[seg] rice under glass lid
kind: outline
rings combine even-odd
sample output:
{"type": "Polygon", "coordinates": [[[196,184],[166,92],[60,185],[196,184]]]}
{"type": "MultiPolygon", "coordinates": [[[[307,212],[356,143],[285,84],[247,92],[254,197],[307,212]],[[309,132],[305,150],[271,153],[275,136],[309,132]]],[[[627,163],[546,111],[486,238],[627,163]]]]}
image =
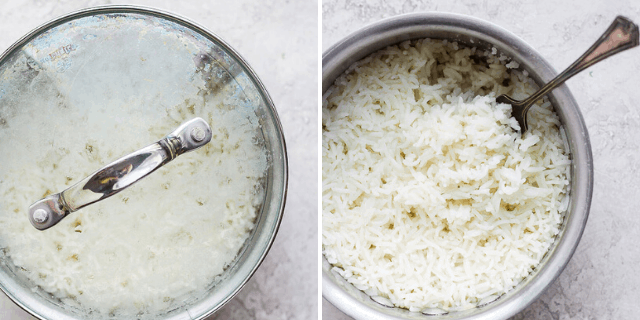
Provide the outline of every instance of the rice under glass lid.
{"type": "MultiPolygon", "coordinates": [[[[177,124],[184,118],[201,117],[229,125],[221,134],[234,138],[233,126],[256,129],[249,139],[254,148],[262,148],[266,167],[263,176],[258,179],[264,190],[252,192],[257,196],[255,223],[234,261],[199,294],[176,300],[172,307],[161,315],[169,319],[190,319],[203,318],[217,310],[237,293],[255,271],[273,242],[281,219],[286,194],[287,174],[286,152],[280,124],[273,104],[261,82],[243,59],[218,37],[189,21],[161,11],[131,6],[108,6],[78,11],[45,24],[22,38],[0,57],[0,137],[5,143],[0,158],[5,172],[25,170],[25,163],[52,166],[51,171],[71,167],[75,154],[105,153],[101,157],[110,161],[156,141],[166,133],[153,126],[169,118],[177,124]],[[215,120],[218,114],[212,109],[222,109],[231,116],[215,120]],[[128,143],[138,137],[145,142],[132,148],[128,143]],[[100,150],[101,145],[115,146],[113,152],[100,150]],[[63,155],[58,159],[45,159],[52,155],[63,155]],[[77,149],[84,140],[83,150],[77,149]]],[[[61,319],[86,318],[83,310],[64,303],[27,279],[12,261],[10,249],[0,242],[0,288],[15,302],[36,317],[61,319]]],[[[48,191],[25,187],[19,194],[34,202],[48,192],[59,192],[68,187],[57,181],[48,181],[48,191]]],[[[206,187],[203,194],[191,195],[175,192],[175,202],[192,196],[195,202],[205,202],[218,197],[224,186],[206,187]]],[[[178,173],[180,182],[165,187],[178,189],[179,183],[198,186],[212,184],[207,178],[178,173]]],[[[85,178],[86,172],[64,172],[75,181],[85,178]]],[[[11,208],[1,196],[0,201],[0,216],[11,208]]],[[[160,170],[181,171],[170,163],[150,176],[160,174],[160,170]]],[[[236,162],[241,166],[248,160],[239,155],[236,162]]],[[[92,164],[95,171],[109,162],[92,164]]],[[[0,190],[9,185],[10,181],[0,181],[0,190]]],[[[23,184],[30,184],[27,175],[23,184]]],[[[73,213],[65,219],[75,219],[73,213]]],[[[216,135],[215,124],[210,124],[216,135]]],[[[152,221],[160,226],[163,221],[152,221]]],[[[24,220],[28,219],[25,207],[24,220]]]]}

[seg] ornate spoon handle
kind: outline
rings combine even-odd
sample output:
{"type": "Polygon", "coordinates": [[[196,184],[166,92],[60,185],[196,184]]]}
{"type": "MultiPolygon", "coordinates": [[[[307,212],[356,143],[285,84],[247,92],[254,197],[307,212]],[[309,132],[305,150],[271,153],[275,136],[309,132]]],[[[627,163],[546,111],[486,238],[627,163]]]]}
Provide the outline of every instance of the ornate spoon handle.
{"type": "Polygon", "coordinates": [[[534,102],[556,87],[560,85],[573,76],[594,64],[622,51],[638,46],[639,36],[638,26],[631,21],[619,15],[604,33],[588,50],[569,67],[534,94],[525,100],[534,102]]]}

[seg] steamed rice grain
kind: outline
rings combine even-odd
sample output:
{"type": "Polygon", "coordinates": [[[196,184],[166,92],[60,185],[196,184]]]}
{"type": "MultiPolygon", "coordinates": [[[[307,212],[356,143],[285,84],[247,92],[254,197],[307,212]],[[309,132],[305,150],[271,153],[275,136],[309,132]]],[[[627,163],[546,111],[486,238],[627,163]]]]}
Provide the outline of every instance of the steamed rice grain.
{"type": "Polygon", "coordinates": [[[477,305],[482,299],[507,292],[525,278],[540,261],[558,233],[568,199],[570,157],[561,133],[560,122],[547,99],[533,107],[529,114],[530,130],[521,136],[517,121],[511,117],[511,106],[495,102],[496,95],[506,93],[517,99],[525,98],[537,88],[526,74],[517,70],[518,64],[472,48],[459,48],[457,44],[425,39],[385,48],[358,62],[337,79],[323,96],[322,183],[322,242],[324,255],[335,271],[356,287],[380,301],[388,301],[396,306],[416,311],[432,308],[455,310],[477,305]]]}

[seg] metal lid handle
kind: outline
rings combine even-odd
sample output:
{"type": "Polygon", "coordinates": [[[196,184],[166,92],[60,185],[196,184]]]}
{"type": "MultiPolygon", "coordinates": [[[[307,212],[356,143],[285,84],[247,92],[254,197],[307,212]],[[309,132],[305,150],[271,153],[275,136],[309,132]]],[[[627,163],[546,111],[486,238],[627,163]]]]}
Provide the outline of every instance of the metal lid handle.
{"type": "Polygon", "coordinates": [[[164,138],[153,144],[134,152],[111,163],[75,184],[62,192],[48,196],[36,202],[29,207],[29,219],[33,226],[40,230],[44,230],[56,224],[68,214],[86,206],[109,197],[121,191],[185,152],[191,151],[206,145],[211,139],[212,135],[211,128],[202,118],[195,118],[183,124],[164,138]]]}

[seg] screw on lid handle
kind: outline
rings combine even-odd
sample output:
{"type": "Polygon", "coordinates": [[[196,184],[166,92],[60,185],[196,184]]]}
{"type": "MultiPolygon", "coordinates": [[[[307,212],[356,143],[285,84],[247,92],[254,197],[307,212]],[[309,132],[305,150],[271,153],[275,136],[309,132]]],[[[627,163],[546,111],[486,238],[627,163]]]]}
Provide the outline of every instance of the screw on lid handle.
{"type": "Polygon", "coordinates": [[[212,135],[211,128],[202,118],[195,118],[183,124],[164,138],[153,144],[134,152],[111,163],[75,184],[62,192],[48,196],[36,202],[29,207],[29,220],[34,227],[40,230],[44,230],[56,224],[70,213],[91,204],[109,197],[121,191],[185,152],[191,151],[206,145],[211,139],[212,135]]]}

